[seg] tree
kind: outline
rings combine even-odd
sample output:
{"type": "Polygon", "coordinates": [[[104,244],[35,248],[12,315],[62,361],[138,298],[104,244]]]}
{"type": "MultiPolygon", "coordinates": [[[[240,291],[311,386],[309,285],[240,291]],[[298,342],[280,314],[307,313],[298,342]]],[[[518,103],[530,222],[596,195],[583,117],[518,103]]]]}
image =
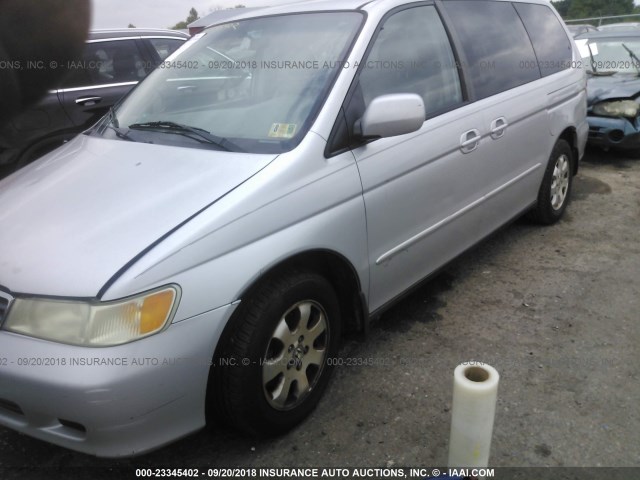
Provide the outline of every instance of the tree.
{"type": "Polygon", "coordinates": [[[246,6],[242,4],[238,4],[233,7],[237,9],[240,8],[246,8],[246,6]]]}
{"type": "Polygon", "coordinates": [[[197,11],[195,8],[191,8],[187,17],[185,21],[178,22],[178,23],[171,27],[168,28],[176,30],[186,29],[190,23],[191,23],[199,19],[199,16],[197,11]]]}
{"type": "Polygon", "coordinates": [[[186,20],[187,25],[188,24],[191,23],[199,19],[198,13],[196,9],[192,7],[186,20]]]}
{"type": "Polygon", "coordinates": [[[573,19],[630,14],[634,12],[634,0],[571,0],[566,17],[573,19]]]}
{"type": "Polygon", "coordinates": [[[568,17],[568,12],[572,2],[572,0],[560,0],[556,1],[551,2],[563,19],[568,17]]]}
{"type": "Polygon", "coordinates": [[[168,28],[175,30],[182,30],[187,29],[187,27],[188,25],[186,21],[181,21],[174,25],[174,26],[168,28]]]}
{"type": "Polygon", "coordinates": [[[136,26],[134,24],[130,23],[129,24],[127,28],[136,28],[136,26]]]}

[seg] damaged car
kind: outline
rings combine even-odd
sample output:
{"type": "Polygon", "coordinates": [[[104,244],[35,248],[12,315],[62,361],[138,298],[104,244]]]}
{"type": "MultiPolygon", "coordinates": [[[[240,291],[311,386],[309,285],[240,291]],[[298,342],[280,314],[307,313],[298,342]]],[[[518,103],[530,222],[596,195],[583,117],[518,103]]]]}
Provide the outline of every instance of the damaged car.
{"type": "Polygon", "coordinates": [[[620,149],[640,151],[640,31],[628,31],[613,31],[591,32],[578,36],[575,40],[582,55],[582,63],[588,74],[587,88],[588,102],[589,144],[607,149],[612,147],[620,149]]]}

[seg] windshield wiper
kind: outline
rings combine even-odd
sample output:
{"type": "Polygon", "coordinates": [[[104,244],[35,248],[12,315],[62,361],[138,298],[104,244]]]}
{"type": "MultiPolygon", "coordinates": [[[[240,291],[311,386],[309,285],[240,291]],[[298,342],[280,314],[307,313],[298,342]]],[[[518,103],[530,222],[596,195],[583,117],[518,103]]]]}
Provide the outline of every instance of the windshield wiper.
{"type": "Polygon", "coordinates": [[[137,123],[129,125],[129,129],[148,130],[154,130],[183,135],[198,141],[214,145],[226,151],[231,151],[231,149],[223,144],[227,143],[231,146],[236,147],[232,143],[225,139],[214,135],[202,128],[185,125],[170,121],[155,121],[151,122],[137,123]]]}
{"type": "Polygon", "coordinates": [[[628,52],[634,66],[638,72],[638,76],[640,76],[640,70],[639,63],[640,65],[640,60],[636,54],[629,48],[623,43],[622,42],[622,47],[628,52]]]}
{"type": "Polygon", "coordinates": [[[134,141],[135,143],[135,140],[129,136],[129,131],[125,132],[121,130],[121,129],[110,124],[107,124],[106,127],[114,131],[117,137],[128,141],[134,141]]]}
{"type": "Polygon", "coordinates": [[[106,127],[112,129],[115,133],[117,137],[126,140],[135,142],[135,140],[130,137],[128,131],[124,131],[119,127],[119,123],[113,106],[111,106],[109,110],[109,120],[106,124],[106,127]]]}
{"type": "Polygon", "coordinates": [[[598,71],[596,67],[596,63],[594,59],[594,57],[590,46],[587,42],[587,46],[589,53],[591,66],[594,73],[598,73],[598,71]]]}

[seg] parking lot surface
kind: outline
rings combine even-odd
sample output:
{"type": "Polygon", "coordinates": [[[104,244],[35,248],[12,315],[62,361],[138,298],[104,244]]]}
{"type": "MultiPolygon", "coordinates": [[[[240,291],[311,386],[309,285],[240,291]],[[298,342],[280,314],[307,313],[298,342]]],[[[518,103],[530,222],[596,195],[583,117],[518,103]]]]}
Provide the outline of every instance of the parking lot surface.
{"type": "Polygon", "coordinates": [[[573,199],[563,220],[553,227],[539,227],[521,219],[481,243],[385,313],[372,327],[367,340],[348,339],[342,350],[342,366],[338,367],[322,402],[309,419],[287,435],[273,439],[253,440],[225,430],[202,431],[157,451],[133,459],[107,460],[76,453],[0,428],[0,466],[6,478],[25,478],[22,467],[37,465],[43,474],[53,468],[98,466],[103,467],[285,467],[443,466],[447,460],[453,370],[459,363],[472,360],[492,364],[501,374],[490,465],[498,466],[640,466],[640,320],[640,161],[618,153],[588,151],[574,184],[573,199]]]}

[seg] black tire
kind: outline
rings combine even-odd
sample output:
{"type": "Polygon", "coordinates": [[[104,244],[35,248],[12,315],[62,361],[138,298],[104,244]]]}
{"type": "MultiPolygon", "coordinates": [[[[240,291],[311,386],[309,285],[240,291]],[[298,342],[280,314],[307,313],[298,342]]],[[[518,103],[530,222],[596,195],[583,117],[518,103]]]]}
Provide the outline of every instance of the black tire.
{"type": "Polygon", "coordinates": [[[290,271],[285,274],[263,283],[248,298],[243,300],[215,357],[208,395],[208,407],[216,409],[214,415],[225,423],[252,435],[271,436],[286,432],[302,421],[317,405],[326,387],[333,368],[329,359],[334,358],[338,352],[341,330],[340,310],[336,295],[330,283],[323,277],[313,272],[301,271],[290,271]]]}
{"type": "Polygon", "coordinates": [[[573,176],[575,161],[573,151],[568,143],[565,140],[561,139],[556,142],[551,153],[547,167],[539,191],[536,206],[529,212],[529,218],[538,223],[546,225],[550,225],[558,221],[562,216],[570,200],[573,181],[573,176]]]}

